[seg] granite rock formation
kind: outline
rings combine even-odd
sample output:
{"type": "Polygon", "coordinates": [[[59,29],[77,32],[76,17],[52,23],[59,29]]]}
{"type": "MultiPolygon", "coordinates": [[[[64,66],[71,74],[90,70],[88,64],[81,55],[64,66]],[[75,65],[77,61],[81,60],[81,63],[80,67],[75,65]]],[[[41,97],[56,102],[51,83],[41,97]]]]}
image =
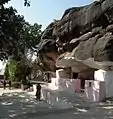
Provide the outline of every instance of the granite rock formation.
{"type": "Polygon", "coordinates": [[[79,7],[75,7],[68,9],[64,12],[64,14],[60,20],[56,20],[49,25],[45,30],[42,36],[41,42],[40,43],[38,47],[38,53],[46,67],[48,67],[48,70],[55,71],[56,69],[56,62],[61,54],[68,52],[72,53],[72,57],[74,57],[76,63],[76,61],[84,65],[82,67],[86,66],[89,68],[100,69],[98,68],[112,69],[113,61],[113,0],[99,0],[101,1],[96,1],[91,4],[85,6],[79,7]]]}

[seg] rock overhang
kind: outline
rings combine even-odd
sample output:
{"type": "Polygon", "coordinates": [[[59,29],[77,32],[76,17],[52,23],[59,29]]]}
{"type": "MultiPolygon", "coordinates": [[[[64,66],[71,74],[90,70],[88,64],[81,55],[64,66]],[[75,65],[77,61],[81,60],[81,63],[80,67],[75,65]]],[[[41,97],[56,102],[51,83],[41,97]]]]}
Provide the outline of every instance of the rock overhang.
{"type": "MultiPolygon", "coordinates": [[[[43,45],[38,46],[40,50],[39,50],[42,55],[46,52],[46,53],[55,52],[53,53],[55,58],[57,59],[53,58],[52,53],[50,54],[52,55],[48,57],[55,60],[51,60],[49,63],[52,61],[55,62],[54,65],[59,63],[58,62],[59,56],[64,53],[72,52],[70,53],[72,53],[74,58],[73,63],[77,64],[78,62],[78,66],[73,64],[74,68],[80,67],[79,63],[80,65],[81,63],[81,67],[96,68],[103,68],[108,69],[110,68],[107,68],[112,66],[113,56],[112,57],[113,51],[113,11],[112,13],[113,7],[113,1],[111,0],[99,0],[101,1],[96,1],[91,4],[85,6],[79,7],[74,7],[67,10],[65,12],[61,19],[53,22],[47,27],[43,34],[41,42],[43,45]],[[91,67],[91,63],[93,63],[92,65],[91,67]]],[[[68,60],[72,61],[72,58],[68,59],[67,57],[68,60]]],[[[69,62],[67,66],[71,65],[69,62]]]]}

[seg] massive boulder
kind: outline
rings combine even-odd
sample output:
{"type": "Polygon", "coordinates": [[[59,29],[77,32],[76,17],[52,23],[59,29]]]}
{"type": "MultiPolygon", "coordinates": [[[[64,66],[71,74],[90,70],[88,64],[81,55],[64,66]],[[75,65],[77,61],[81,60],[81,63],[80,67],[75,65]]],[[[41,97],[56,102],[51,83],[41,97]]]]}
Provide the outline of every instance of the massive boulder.
{"type": "MultiPolygon", "coordinates": [[[[96,1],[91,4],[85,6],[79,7],[74,7],[69,9],[64,12],[64,14],[60,20],[52,22],[45,30],[42,36],[41,42],[40,43],[38,47],[38,54],[39,54],[43,57],[43,61],[47,66],[49,70],[55,71],[56,67],[55,65],[57,60],[58,62],[61,58],[59,56],[67,52],[71,52],[74,59],[75,64],[80,63],[84,68],[81,68],[81,71],[86,67],[91,68],[97,69],[104,68],[108,70],[108,69],[112,69],[113,61],[113,10],[113,0],[99,0],[101,1],[96,1]]],[[[71,67],[73,68],[72,64],[71,67]]]]}

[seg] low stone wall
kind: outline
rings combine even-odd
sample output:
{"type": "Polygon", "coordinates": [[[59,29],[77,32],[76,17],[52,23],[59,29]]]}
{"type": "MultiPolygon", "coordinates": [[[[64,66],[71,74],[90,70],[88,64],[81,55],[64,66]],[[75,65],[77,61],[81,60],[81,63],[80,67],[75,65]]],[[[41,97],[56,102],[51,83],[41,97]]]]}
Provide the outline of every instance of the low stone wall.
{"type": "Polygon", "coordinates": [[[59,92],[48,89],[44,87],[42,87],[42,94],[41,92],[42,96],[42,99],[46,101],[48,102],[46,103],[52,104],[50,105],[57,107],[55,108],[63,109],[67,109],[72,107],[72,104],[67,102],[60,97],[59,92]]]}
{"type": "Polygon", "coordinates": [[[113,97],[113,71],[112,70],[110,71],[106,71],[101,69],[96,71],[95,72],[94,74],[95,80],[100,81],[105,81],[105,86],[106,94],[106,98],[110,98],[113,97]]]}
{"type": "Polygon", "coordinates": [[[75,91],[75,87],[76,79],[72,79],[60,78],[51,78],[51,83],[48,84],[48,88],[52,90],[66,90],[71,93],[73,92],[74,93],[75,91]]]}
{"type": "MultiPolygon", "coordinates": [[[[64,109],[73,107],[72,106],[72,104],[71,104],[64,99],[63,98],[63,97],[60,92],[64,93],[65,95],[66,93],[70,96],[74,94],[75,94],[75,79],[71,79],[57,78],[51,78],[51,83],[48,83],[48,85],[41,85],[42,89],[41,87],[41,99],[45,100],[48,103],[56,107],[57,108],[64,109]]],[[[34,95],[36,91],[36,85],[33,85],[34,95]]],[[[68,96],[67,97],[68,99],[68,96]]]]}

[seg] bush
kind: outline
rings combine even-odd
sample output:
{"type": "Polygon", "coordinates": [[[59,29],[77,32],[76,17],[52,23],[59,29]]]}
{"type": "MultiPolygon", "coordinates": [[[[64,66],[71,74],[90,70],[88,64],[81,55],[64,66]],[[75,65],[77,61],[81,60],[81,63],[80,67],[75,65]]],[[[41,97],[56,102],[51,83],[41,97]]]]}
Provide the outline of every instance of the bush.
{"type": "Polygon", "coordinates": [[[4,73],[6,81],[7,80],[11,80],[13,82],[21,82],[21,80],[24,82],[26,82],[26,67],[21,61],[17,61],[14,59],[10,59],[7,63],[5,69],[5,73],[4,73]]]}

